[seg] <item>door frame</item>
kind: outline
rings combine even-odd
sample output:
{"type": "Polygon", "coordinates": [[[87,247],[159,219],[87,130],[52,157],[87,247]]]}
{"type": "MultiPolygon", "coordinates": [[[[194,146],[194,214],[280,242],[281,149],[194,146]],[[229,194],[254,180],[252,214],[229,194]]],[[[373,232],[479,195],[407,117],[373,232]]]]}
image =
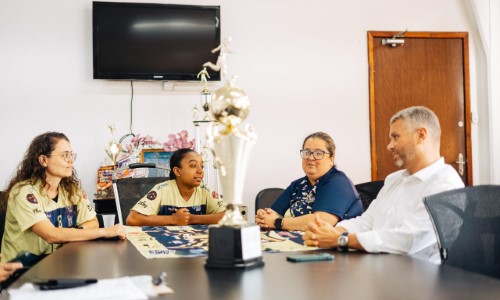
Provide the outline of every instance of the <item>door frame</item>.
{"type": "MultiPolygon", "coordinates": [[[[467,32],[405,32],[403,38],[436,38],[440,39],[447,38],[462,39],[463,50],[464,90],[464,110],[465,114],[464,118],[465,126],[465,139],[467,175],[467,185],[473,185],[472,166],[471,122],[470,93],[469,60],[469,44],[467,32]]],[[[369,100],[370,124],[371,166],[372,164],[371,173],[372,180],[376,180],[377,168],[377,160],[376,145],[377,141],[374,139],[376,131],[375,116],[375,81],[374,74],[375,70],[374,65],[374,38],[389,38],[398,34],[398,31],[367,31],[368,41],[369,77],[369,100]]]]}

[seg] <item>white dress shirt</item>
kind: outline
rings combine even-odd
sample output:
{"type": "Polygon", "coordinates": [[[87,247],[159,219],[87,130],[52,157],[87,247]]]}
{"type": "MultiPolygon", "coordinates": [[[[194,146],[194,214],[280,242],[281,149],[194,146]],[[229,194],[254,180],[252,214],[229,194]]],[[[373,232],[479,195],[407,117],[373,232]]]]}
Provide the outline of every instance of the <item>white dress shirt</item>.
{"type": "Polygon", "coordinates": [[[359,242],[367,252],[377,253],[382,252],[409,255],[436,263],[440,263],[440,257],[435,233],[429,216],[423,204],[424,197],[445,191],[464,187],[462,180],[452,167],[444,163],[442,156],[438,161],[417,172],[412,175],[406,170],[397,171],[387,176],[385,182],[376,199],[372,202],[367,210],[360,217],[339,222],[337,226],[346,228],[350,233],[355,233],[359,242]]]}

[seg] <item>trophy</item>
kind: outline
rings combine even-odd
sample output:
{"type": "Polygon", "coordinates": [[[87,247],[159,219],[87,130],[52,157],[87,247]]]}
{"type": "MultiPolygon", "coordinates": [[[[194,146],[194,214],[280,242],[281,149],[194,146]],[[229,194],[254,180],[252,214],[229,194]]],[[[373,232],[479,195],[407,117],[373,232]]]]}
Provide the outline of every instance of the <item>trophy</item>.
{"type": "Polygon", "coordinates": [[[214,164],[218,170],[224,200],[228,204],[225,214],[218,224],[209,227],[209,245],[206,267],[211,268],[250,268],[263,266],[261,246],[260,228],[256,225],[249,225],[243,217],[241,213],[243,190],[245,175],[251,151],[255,143],[257,136],[248,125],[244,130],[238,129],[238,125],[245,120],[249,112],[250,103],[246,94],[243,90],[234,86],[235,77],[224,86],[216,91],[210,104],[211,112],[218,125],[210,124],[207,128],[207,143],[212,150],[214,158],[214,164]]]}
{"type": "Polygon", "coordinates": [[[116,164],[117,157],[120,152],[121,148],[121,145],[115,141],[114,132],[116,129],[114,124],[112,125],[108,125],[109,130],[110,129],[112,137],[112,140],[106,144],[105,145],[105,149],[107,154],[112,161],[115,166],[116,164]]]}
{"type": "Polygon", "coordinates": [[[198,73],[197,78],[201,77],[201,79],[200,80],[203,88],[201,94],[202,103],[202,107],[205,113],[204,114],[203,121],[210,121],[211,119],[209,115],[209,107],[212,95],[208,88],[207,77],[210,78],[209,74],[205,67],[198,73]]]}

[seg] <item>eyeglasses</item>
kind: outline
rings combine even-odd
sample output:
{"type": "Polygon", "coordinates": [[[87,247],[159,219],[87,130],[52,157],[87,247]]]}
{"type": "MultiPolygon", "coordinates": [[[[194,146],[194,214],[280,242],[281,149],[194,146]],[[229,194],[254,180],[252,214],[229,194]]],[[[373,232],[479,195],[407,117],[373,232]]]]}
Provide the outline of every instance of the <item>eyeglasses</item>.
{"type": "Polygon", "coordinates": [[[77,156],[77,153],[69,152],[65,152],[61,154],[52,154],[48,155],[49,157],[55,155],[55,156],[59,156],[63,157],[64,161],[69,162],[71,161],[69,160],[75,161],[77,156]]]}
{"type": "Polygon", "coordinates": [[[309,159],[311,155],[312,155],[315,160],[319,160],[323,159],[325,154],[330,154],[332,153],[328,152],[319,149],[314,151],[306,150],[300,150],[300,155],[302,159],[309,159]]]}

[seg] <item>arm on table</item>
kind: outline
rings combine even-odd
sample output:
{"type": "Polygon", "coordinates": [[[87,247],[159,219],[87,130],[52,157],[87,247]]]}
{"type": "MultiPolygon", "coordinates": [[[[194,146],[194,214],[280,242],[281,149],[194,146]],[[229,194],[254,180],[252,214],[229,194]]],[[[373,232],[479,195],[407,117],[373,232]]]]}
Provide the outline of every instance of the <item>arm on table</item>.
{"type": "MultiPolygon", "coordinates": [[[[313,212],[315,213],[296,217],[291,217],[283,218],[282,230],[303,230],[308,223],[313,222],[317,215],[322,217],[324,221],[334,226],[338,222],[339,218],[337,216],[324,212],[313,212]]],[[[267,229],[275,229],[275,219],[282,217],[276,212],[270,208],[264,209],[259,209],[255,218],[256,223],[262,228],[267,229]]]]}
{"type": "Polygon", "coordinates": [[[145,215],[133,210],[131,210],[126,220],[126,224],[132,226],[161,226],[170,225],[181,226],[188,225],[190,220],[192,216],[186,208],[176,209],[176,212],[171,215],[145,215]]]}
{"type": "MultiPolygon", "coordinates": [[[[323,248],[336,248],[338,245],[337,241],[339,237],[342,233],[348,231],[342,227],[334,227],[328,223],[324,221],[317,215],[313,222],[311,222],[307,225],[305,233],[303,236],[303,238],[305,245],[323,248]]],[[[348,248],[360,250],[364,251],[365,250],[359,242],[355,233],[349,233],[348,236],[349,240],[348,244],[348,248]]]]}
{"type": "Polygon", "coordinates": [[[126,238],[126,233],[122,225],[118,224],[108,228],[88,228],[90,229],[64,228],[56,227],[48,220],[44,220],[37,223],[31,227],[32,231],[50,244],[59,243],[90,240],[100,238],[109,238],[118,236],[121,240],[126,238]]]}
{"type": "Polygon", "coordinates": [[[225,212],[225,211],[213,214],[199,215],[191,215],[189,220],[189,224],[215,224],[224,216],[225,212]]]}
{"type": "Polygon", "coordinates": [[[338,222],[339,218],[335,215],[329,213],[323,212],[313,212],[315,213],[300,216],[296,217],[288,217],[283,219],[282,228],[284,230],[299,230],[304,231],[304,227],[311,222],[312,222],[319,216],[325,222],[333,226],[338,222]]]}

